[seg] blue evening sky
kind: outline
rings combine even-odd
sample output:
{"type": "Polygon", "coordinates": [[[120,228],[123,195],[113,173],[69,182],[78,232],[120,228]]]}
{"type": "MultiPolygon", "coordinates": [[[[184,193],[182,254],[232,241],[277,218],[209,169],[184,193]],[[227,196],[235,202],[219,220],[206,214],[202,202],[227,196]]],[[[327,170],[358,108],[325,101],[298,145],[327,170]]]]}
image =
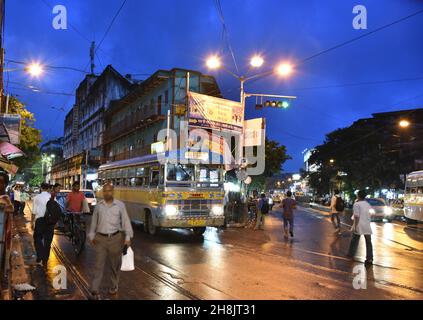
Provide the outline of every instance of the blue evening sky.
{"type": "MultiPolygon", "coordinates": [[[[405,21],[298,65],[293,76],[284,81],[273,76],[247,84],[246,91],[251,92],[297,95],[299,99],[286,111],[270,109],[255,111],[255,99],[247,100],[247,118],[264,116],[267,120],[267,136],[287,146],[288,153],[294,158],[283,167],[287,171],[297,171],[302,165],[302,151],[322,142],[325,134],[337,128],[347,126],[359,118],[368,117],[374,112],[389,111],[423,107],[423,80],[405,81],[369,85],[330,87],[344,84],[423,77],[423,13],[405,21]]],[[[314,54],[422,9],[423,0],[221,0],[230,41],[240,70],[247,71],[249,57],[256,52],[263,54],[267,69],[288,58],[295,63],[314,54]],[[356,30],[352,27],[353,7],[359,4],[366,5],[368,16],[368,30],[356,30]]],[[[128,0],[96,55],[96,71],[100,72],[103,66],[111,64],[121,73],[151,74],[158,69],[185,68],[208,72],[204,64],[205,57],[212,53],[224,52],[224,62],[229,68],[234,69],[231,57],[222,40],[222,26],[213,0],[128,0]]],[[[100,41],[108,25],[121,4],[121,0],[8,0],[6,8],[6,58],[22,61],[36,60],[50,65],[67,66],[83,69],[88,67],[90,40],[100,41]],[[68,11],[68,30],[55,30],[52,26],[53,14],[48,5],[64,4],[68,11]]],[[[72,93],[83,77],[82,73],[64,70],[51,70],[39,79],[31,79],[21,71],[9,72],[8,92],[18,95],[36,116],[36,126],[42,130],[44,139],[63,135],[63,122],[65,114],[73,105],[74,97],[47,93],[72,93]],[[42,88],[43,94],[24,89],[26,84],[42,88]]],[[[230,99],[239,99],[239,83],[221,71],[208,73],[216,76],[224,97],[230,99]]],[[[8,64],[8,68],[16,68],[15,64],[8,64]]],[[[140,79],[147,77],[139,74],[140,79]]]]}

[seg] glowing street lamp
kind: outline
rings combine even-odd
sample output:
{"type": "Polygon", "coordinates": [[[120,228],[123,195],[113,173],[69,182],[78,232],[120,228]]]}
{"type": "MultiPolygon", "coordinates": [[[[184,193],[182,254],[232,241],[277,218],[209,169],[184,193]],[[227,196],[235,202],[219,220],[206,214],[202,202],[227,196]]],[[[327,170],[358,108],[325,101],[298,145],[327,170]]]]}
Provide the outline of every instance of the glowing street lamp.
{"type": "Polygon", "coordinates": [[[331,159],[328,161],[332,164],[336,161],[333,159],[331,159]]]}
{"type": "Polygon", "coordinates": [[[250,65],[255,68],[258,68],[262,66],[264,62],[264,60],[260,55],[256,55],[252,57],[250,61],[250,65]]]}
{"type": "Polygon", "coordinates": [[[276,68],[276,72],[279,76],[286,77],[293,73],[293,66],[289,63],[280,63],[276,68]]]}
{"type": "Polygon", "coordinates": [[[206,64],[209,69],[218,69],[221,65],[220,58],[218,56],[214,55],[212,56],[211,56],[207,59],[206,64]]]}
{"type": "Polygon", "coordinates": [[[38,77],[42,74],[44,73],[44,69],[42,65],[38,63],[31,63],[26,67],[26,71],[32,76],[34,77],[38,77]]]}
{"type": "Polygon", "coordinates": [[[402,128],[406,128],[410,126],[410,122],[407,120],[402,120],[399,122],[399,126],[402,128]]]}

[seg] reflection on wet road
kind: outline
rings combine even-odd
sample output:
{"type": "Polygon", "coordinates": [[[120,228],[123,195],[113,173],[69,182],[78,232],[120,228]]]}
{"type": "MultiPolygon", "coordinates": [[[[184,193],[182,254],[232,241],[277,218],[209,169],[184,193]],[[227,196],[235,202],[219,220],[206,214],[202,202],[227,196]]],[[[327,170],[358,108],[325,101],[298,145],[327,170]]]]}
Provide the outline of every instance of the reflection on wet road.
{"type": "MultiPolygon", "coordinates": [[[[314,210],[299,208],[296,213],[295,238],[287,240],[283,238],[280,212],[273,211],[267,219],[264,231],[255,231],[246,228],[208,229],[203,237],[194,236],[189,230],[163,230],[155,237],[144,233],[141,226],[135,226],[135,237],[133,241],[136,270],[131,272],[122,272],[118,299],[410,299],[423,299],[423,229],[419,226],[408,227],[400,223],[373,223],[374,266],[366,271],[363,264],[365,252],[364,239],[361,240],[356,260],[352,261],[345,257],[350,239],[348,219],[344,220],[342,235],[336,235],[328,217],[314,210]],[[366,289],[354,289],[353,284],[359,276],[364,276],[366,289]]],[[[54,241],[88,286],[93,275],[94,253],[93,248],[87,244],[86,250],[77,258],[73,253],[70,244],[60,236],[56,236],[54,241]]],[[[104,290],[108,289],[105,282],[104,290]]]]}

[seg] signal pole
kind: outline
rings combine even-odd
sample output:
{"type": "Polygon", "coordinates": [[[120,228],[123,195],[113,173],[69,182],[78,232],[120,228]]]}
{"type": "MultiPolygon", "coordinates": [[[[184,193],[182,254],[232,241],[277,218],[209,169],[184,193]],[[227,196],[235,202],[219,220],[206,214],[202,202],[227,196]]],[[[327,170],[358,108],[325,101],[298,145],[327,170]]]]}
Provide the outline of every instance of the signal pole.
{"type": "Polygon", "coordinates": [[[5,11],[5,0],[0,0],[0,112],[4,111],[3,110],[3,106],[4,86],[3,82],[4,62],[4,50],[3,46],[4,42],[4,33],[5,11]]]}

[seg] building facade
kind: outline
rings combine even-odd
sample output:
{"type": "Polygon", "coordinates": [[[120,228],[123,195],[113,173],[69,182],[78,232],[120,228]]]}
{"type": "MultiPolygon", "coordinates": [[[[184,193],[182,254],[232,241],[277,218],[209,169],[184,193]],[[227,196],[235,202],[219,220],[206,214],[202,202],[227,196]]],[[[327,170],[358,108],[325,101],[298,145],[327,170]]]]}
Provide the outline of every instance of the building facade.
{"type": "Polygon", "coordinates": [[[104,114],[108,109],[111,104],[111,101],[119,99],[127,94],[131,89],[133,82],[127,77],[123,76],[109,64],[100,75],[87,75],[76,90],[76,95],[75,104],[65,117],[64,132],[63,161],[56,164],[52,170],[52,179],[62,184],[66,187],[70,187],[74,181],[81,181],[81,187],[90,187],[91,181],[96,180],[95,173],[101,161],[104,125],[104,114]]]}
{"type": "Polygon", "coordinates": [[[212,96],[221,97],[220,91],[214,77],[201,74],[200,72],[175,68],[169,71],[160,70],[144,81],[138,84],[123,98],[112,102],[110,107],[105,113],[105,126],[103,144],[103,163],[126,159],[144,155],[151,153],[151,145],[158,142],[158,131],[167,128],[168,122],[167,116],[170,111],[169,127],[179,134],[182,121],[187,120],[187,87],[187,72],[190,76],[190,91],[205,94],[212,96]]]}

